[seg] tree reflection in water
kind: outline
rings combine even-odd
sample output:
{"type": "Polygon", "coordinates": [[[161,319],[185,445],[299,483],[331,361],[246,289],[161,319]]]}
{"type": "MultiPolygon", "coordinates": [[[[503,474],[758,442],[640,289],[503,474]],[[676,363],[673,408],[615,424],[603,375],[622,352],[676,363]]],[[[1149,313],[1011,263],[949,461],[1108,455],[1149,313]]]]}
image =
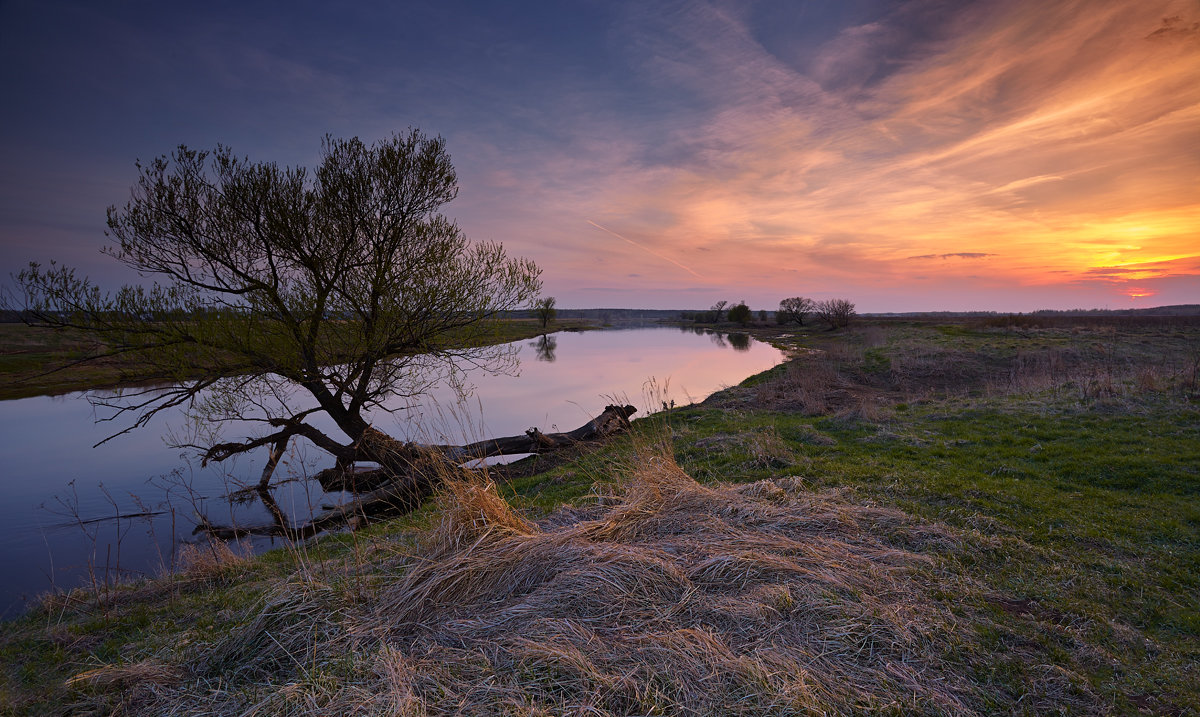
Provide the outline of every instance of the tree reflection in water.
{"type": "Polygon", "coordinates": [[[730,333],[727,337],[729,344],[736,351],[747,351],[750,349],[751,339],[749,335],[745,333],[730,333]]]}
{"type": "Polygon", "coordinates": [[[535,341],[530,343],[530,346],[534,348],[536,352],[536,357],[538,361],[553,362],[556,360],[557,340],[553,335],[544,334],[535,341]]]}
{"type": "MultiPolygon", "coordinates": [[[[179,543],[192,540],[193,516],[206,514],[214,522],[239,526],[256,552],[278,546],[281,536],[302,534],[313,515],[354,502],[354,492],[326,491],[317,476],[330,465],[321,451],[291,445],[279,460],[266,502],[257,491],[267,453],[226,467],[180,466],[179,451],[164,448],[164,435],[189,425],[182,411],[162,416],[158,428],[127,434],[96,449],[86,449],[111,434],[111,423],[94,423],[96,416],[85,401],[69,397],[43,397],[0,402],[0,423],[10,444],[25,448],[8,457],[10,474],[38,477],[10,484],[6,500],[31,513],[39,502],[54,507],[56,495],[75,497],[70,480],[80,477],[76,512],[88,529],[39,530],[32,520],[12,520],[0,524],[0,542],[10,548],[0,561],[0,610],[25,604],[21,597],[68,585],[87,584],[111,545],[113,576],[139,571],[150,575],[170,559],[179,543]],[[102,482],[111,493],[111,499],[96,485],[102,482]],[[230,492],[243,500],[228,504],[230,492]],[[46,553],[54,555],[53,567],[46,562],[46,553]]],[[[686,332],[646,328],[554,334],[553,363],[538,359],[536,335],[518,343],[524,355],[521,376],[478,376],[471,401],[458,412],[454,388],[444,386],[430,403],[411,406],[401,398],[376,417],[406,440],[451,444],[463,439],[520,435],[531,426],[574,425],[604,408],[605,396],[621,390],[635,392],[650,376],[670,377],[671,394],[661,400],[685,403],[702,400],[714,390],[774,366],[782,355],[768,344],[752,341],[748,351],[733,351],[709,341],[713,328],[691,325],[686,332]]],[[[254,425],[231,428],[227,439],[260,435],[254,425]]],[[[73,514],[63,518],[45,514],[46,523],[79,523],[73,514]]],[[[355,474],[356,487],[366,477],[355,474]]]]}

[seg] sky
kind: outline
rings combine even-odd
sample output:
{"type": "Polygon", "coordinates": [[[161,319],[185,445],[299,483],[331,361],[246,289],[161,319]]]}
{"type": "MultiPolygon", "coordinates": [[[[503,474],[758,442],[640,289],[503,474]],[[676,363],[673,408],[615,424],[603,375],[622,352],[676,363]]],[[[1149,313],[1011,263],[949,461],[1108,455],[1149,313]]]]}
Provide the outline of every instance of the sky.
{"type": "Polygon", "coordinates": [[[445,138],[461,183],[458,197],[443,209],[471,239],[502,241],[510,254],[533,258],[543,270],[544,292],[565,308],[607,307],[701,309],[723,299],[773,310],[784,297],[848,298],[860,312],[1125,308],[1200,302],[1200,3],[1195,0],[874,0],[691,2],[636,0],[329,2],[87,2],[0,0],[0,275],[4,281],[31,261],[65,263],[111,287],[137,278],[103,254],[105,209],[127,202],[137,160],[150,160],[182,144],[199,150],[222,144],[253,160],[313,167],[325,134],[373,141],[413,127],[445,138]]]}

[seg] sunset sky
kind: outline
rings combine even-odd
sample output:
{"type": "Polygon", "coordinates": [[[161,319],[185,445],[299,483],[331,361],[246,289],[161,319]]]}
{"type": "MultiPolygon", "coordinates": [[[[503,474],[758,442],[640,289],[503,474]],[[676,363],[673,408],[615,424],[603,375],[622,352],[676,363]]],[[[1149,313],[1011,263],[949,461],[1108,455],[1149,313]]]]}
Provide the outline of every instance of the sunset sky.
{"type": "Polygon", "coordinates": [[[110,285],[130,278],[102,254],[105,207],[127,200],[135,165],[176,147],[210,148],[220,142],[253,159],[312,166],[325,133],[373,140],[413,126],[445,137],[459,174],[460,196],[445,209],[472,239],[495,239],[544,268],[545,291],[565,307],[704,308],[723,298],[773,310],[784,296],[847,297],[865,311],[1138,307],[1200,302],[1200,3],[1195,0],[1089,0],[662,2],[311,2],[75,2],[6,0],[0,6],[0,271],[5,278],[32,260],[66,262],[110,285]]]}

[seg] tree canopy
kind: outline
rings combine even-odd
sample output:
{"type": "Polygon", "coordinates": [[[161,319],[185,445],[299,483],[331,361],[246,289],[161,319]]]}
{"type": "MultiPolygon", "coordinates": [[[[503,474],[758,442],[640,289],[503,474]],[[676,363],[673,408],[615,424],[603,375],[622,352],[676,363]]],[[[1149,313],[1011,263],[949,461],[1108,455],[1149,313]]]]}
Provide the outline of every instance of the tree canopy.
{"type": "Polygon", "coordinates": [[[804,297],[792,297],[781,300],[777,314],[777,320],[779,324],[786,324],[792,322],[802,325],[805,315],[814,311],[815,307],[814,300],[804,297]]]}
{"type": "Polygon", "coordinates": [[[835,329],[848,326],[852,319],[856,316],[855,305],[846,299],[830,299],[816,302],[813,309],[818,318],[829,324],[831,329],[835,329]]]}
{"type": "Polygon", "coordinates": [[[728,310],[728,320],[737,323],[744,325],[750,321],[751,317],[751,311],[745,303],[741,302],[728,310]]]}
{"type": "Polygon", "coordinates": [[[127,392],[110,406],[134,414],[133,428],[164,407],[188,404],[210,421],[258,421],[266,430],[237,442],[197,442],[207,462],[265,446],[270,448],[269,470],[291,438],[301,435],[336,457],[340,466],[363,459],[397,471],[413,457],[370,425],[368,411],[383,409],[390,398],[420,395],[435,381],[456,377],[465,366],[501,370],[513,355],[489,343],[495,319],[503,312],[529,305],[540,290],[539,269],[532,261],[508,257],[500,243],[470,241],[439,209],[457,195],[457,179],[443,140],[411,130],[368,145],[358,139],[324,138],[319,165],[312,171],[240,158],[223,145],[210,152],[183,147],[138,168],[138,179],[126,206],[108,208],[108,233],[116,243],[103,251],[151,281],[106,293],[68,267],[32,264],[17,276],[26,311],[44,325],[79,328],[103,340],[103,355],[132,356],[147,378],[172,383],[172,388],[127,392]],[[329,431],[309,418],[325,413],[345,436],[329,431]]]}
{"type": "Polygon", "coordinates": [[[555,297],[544,297],[535,302],[534,307],[534,312],[541,324],[543,329],[547,328],[550,322],[556,318],[557,314],[555,297]]]}

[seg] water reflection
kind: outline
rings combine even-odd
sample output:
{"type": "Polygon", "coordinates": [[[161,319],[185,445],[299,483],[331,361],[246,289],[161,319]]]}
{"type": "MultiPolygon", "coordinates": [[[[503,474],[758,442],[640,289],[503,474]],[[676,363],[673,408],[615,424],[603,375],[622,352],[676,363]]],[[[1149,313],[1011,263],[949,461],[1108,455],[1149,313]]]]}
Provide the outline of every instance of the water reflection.
{"type": "Polygon", "coordinates": [[[730,346],[736,351],[744,352],[750,350],[751,338],[747,333],[730,333],[727,338],[730,346]]]}
{"type": "MultiPolygon", "coordinates": [[[[185,421],[181,414],[156,416],[148,426],[92,449],[92,445],[114,432],[113,424],[95,425],[91,405],[77,397],[46,397],[0,402],[0,459],[7,470],[0,477],[0,492],[12,510],[0,527],[0,575],[0,618],[14,618],[23,600],[55,587],[68,588],[88,581],[88,575],[151,574],[173,563],[175,548],[191,539],[194,514],[209,514],[214,523],[246,525],[274,523],[281,534],[323,508],[350,499],[349,493],[324,491],[312,477],[328,466],[329,456],[303,442],[288,451],[271,486],[271,501],[263,501],[251,490],[254,500],[234,506],[227,497],[238,489],[258,484],[267,455],[248,455],[222,465],[187,463],[162,438],[185,421]],[[69,510],[56,516],[37,506],[60,507],[55,496],[73,495],[69,510]],[[119,515],[122,519],[87,524],[89,535],[82,534],[80,522],[119,515]]],[[[457,405],[449,389],[419,404],[400,406],[397,414],[380,413],[372,419],[379,428],[403,440],[460,445],[487,438],[520,435],[533,425],[546,432],[567,431],[585,423],[612,403],[635,403],[641,417],[648,410],[661,410],[661,403],[686,405],[776,364],[782,357],[775,348],[749,339],[747,349],[728,350],[731,344],[710,331],[693,327],[684,332],[655,329],[562,333],[519,343],[523,356],[519,377],[471,375],[474,390],[469,406],[457,405]],[[644,387],[652,377],[671,391],[643,399],[644,387]]],[[[251,435],[253,426],[227,427],[229,438],[251,435]]],[[[254,541],[259,550],[272,546],[271,538],[254,541]]]]}
{"type": "Polygon", "coordinates": [[[535,341],[528,344],[535,349],[537,360],[545,362],[552,362],[556,361],[557,340],[555,336],[551,334],[544,334],[535,341]]]}

